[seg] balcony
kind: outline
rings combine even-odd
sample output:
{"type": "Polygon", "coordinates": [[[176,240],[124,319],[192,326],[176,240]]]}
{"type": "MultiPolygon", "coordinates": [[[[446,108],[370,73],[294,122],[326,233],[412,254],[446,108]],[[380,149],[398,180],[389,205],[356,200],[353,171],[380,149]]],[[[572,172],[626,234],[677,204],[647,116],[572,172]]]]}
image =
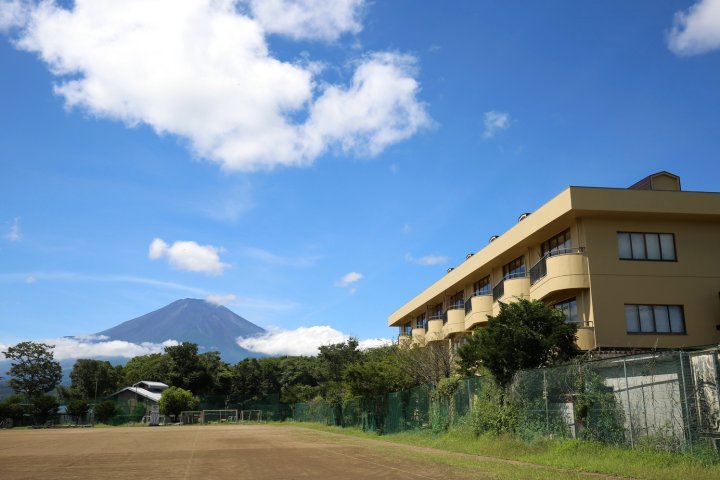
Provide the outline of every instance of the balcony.
{"type": "Polygon", "coordinates": [[[578,326],[576,339],[576,343],[579,349],[586,351],[594,349],[596,346],[594,325],[592,323],[585,325],[582,324],[578,326]]]}
{"type": "Polygon", "coordinates": [[[465,306],[465,329],[470,330],[480,325],[486,324],[488,320],[486,316],[492,315],[493,299],[490,292],[483,293],[478,292],[466,301],[465,306]]]}
{"type": "Polygon", "coordinates": [[[530,291],[530,280],[526,273],[514,274],[507,276],[496,285],[493,289],[493,315],[499,314],[499,302],[507,302],[513,299],[525,298],[529,297],[530,291]]]}
{"type": "Polygon", "coordinates": [[[559,253],[544,256],[530,269],[531,295],[532,299],[542,299],[555,292],[564,290],[589,288],[589,278],[586,255],[584,253],[584,247],[567,249],[559,253]]]}
{"type": "Polygon", "coordinates": [[[421,345],[425,345],[426,329],[423,327],[419,328],[414,328],[412,331],[412,341],[413,343],[417,343],[421,345]]]}
{"type": "Polygon", "coordinates": [[[465,329],[465,319],[464,304],[452,305],[445,313],[443,323],[442,332],[444,337],[449,337],[459,333],[464,333],[465,329]]]}
{"type": "Polygon", "coordinates": [[[436,341],[444,340],[443,329],[443,319],[441,315],[439,318],[436,316],[431,316],[427,323],[427,330],[425,334],[425,343],[436,341]]]}
{"type": "Polygon", "coordinates": [[[515,297],[525,297],[529,295],[529,289],[530,285],[529,278],[524,272],[520,274],[515,274],[506,277],[497,284],[493,289],[493,301],[502,301],[503,299],[515,297]]]}

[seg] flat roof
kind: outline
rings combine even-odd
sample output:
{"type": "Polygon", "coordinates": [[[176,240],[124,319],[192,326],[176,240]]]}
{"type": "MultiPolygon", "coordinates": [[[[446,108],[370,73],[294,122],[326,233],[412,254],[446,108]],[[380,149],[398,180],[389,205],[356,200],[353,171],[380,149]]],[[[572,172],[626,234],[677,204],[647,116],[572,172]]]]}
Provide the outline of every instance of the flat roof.
{"type": "Polygon", "coordinates": [[[388,317],[388,326],[397,326],[401,320],[463,281],[472,274],[507,254],[509,250],[525,242],[531,241],[538,231],[554,223],[569,218],[606,214],[613,215],[662,215],[666,217],[681,216],[685,218],[720,218],[720,192],[667,191],[618,188],[569,186],[515,225],[400,307],[388,317]]]}

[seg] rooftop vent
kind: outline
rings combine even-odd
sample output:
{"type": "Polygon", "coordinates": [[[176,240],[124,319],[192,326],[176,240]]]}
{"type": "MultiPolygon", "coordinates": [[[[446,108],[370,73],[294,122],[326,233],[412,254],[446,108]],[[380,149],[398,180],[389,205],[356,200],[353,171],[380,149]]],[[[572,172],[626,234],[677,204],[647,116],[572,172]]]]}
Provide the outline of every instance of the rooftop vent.
{"type": "Polygon", "coordinates": [[[669,172],[665,171],[661,171],[646,177],[629,187],[629,189],[640,190],[681,191],[680,177],[669,172]]]}
{"type": "Polygon", "coordinates": [[[468,253],[465,258],[466,258],[466,260],[470,258],[475,254],[472,253],[468,253]]]}
{"type": "Polygon", "coordinates": [[[451,267],[447,269],[447,273],[449,273],[454,270],[454,267],[451,267]]]}
{"type": "Polygon", "coordinates": [[[523,220],[528,217],[531,213],[529,212],[524,212],[526,213],[522,213],[518,218],[518,222],[522,221],[523,220]]]}
{"type": "Polygon", "coordinates": [[[494,235],[490,237],[489,242],[490,243],[491,243],[496,240],[496,239],[500,237],[498,235],[494,235]]]}

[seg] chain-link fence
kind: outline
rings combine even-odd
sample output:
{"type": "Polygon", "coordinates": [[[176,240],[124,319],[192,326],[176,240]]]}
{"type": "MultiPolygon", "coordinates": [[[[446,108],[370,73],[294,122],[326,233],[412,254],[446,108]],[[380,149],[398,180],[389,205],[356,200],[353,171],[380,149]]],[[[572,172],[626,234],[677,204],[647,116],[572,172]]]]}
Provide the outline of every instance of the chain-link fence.
{"type": "MultiPolygon", "coordinates": [[[[506,417],[495,421],[509,426],[515,434],[527,439],[542,437],[580,438],[632,446],[644,445],[673,451],[690,450],[699,442],[720,443],[720,349],[714,348],[700,351],[656,352],[583,361],[563,366],[522,371],[517,374],[505,397],[510,413],[499,412],[506,417]]],[[[321,400],[293,405],[291,411],[293,420],[318,422],[334,425],[360,427],[366,430],[390,433],[419,429],[443,431],[468,417],[485,415],[478,408],[489,397],[482,394],[489,385],[480,378],[467,378],[459,380],[445,397],[426,385],[364,402],[354,400],[338,405],[329,405],[321,400]]]]}
{"type": "Polygon", "coordinates": [[[558,367],[519,372],[513,384],[511,394],[521,416],[519,424],[526,434],[540,433],[546,436],[576,437],[631,445],[648,445],[671,450],[692,449],[694,443],[706,440],[715,444],[720,437],[719,349],[715,348],[701,351],[661,352],[619,357],[558,367]]]}

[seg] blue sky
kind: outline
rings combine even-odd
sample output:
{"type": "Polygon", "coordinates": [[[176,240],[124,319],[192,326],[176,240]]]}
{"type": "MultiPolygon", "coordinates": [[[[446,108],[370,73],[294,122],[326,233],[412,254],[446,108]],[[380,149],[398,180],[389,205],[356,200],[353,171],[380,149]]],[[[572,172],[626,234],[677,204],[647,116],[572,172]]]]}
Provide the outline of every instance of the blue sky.
{"type": "Polygon", "coordinates": [[[569,185],[626,187],[650,173],[666,169],[681,176],[684,189],[720,191],[718,144],[720,119],[720,0],[606,2],[394,1],[389,2],[286,0],[143,2],[101,0],[47,5],[1,0],[0,15],[0,344],[94,333],[184,297],[215,299],[258,325],[280,329],[292,343],[312,331],[296,328],[329,325],[333,331],[366,339],[395,336],[386,325],[391,312],[515,222],[520,213],[533,210],[569,185]]]}

